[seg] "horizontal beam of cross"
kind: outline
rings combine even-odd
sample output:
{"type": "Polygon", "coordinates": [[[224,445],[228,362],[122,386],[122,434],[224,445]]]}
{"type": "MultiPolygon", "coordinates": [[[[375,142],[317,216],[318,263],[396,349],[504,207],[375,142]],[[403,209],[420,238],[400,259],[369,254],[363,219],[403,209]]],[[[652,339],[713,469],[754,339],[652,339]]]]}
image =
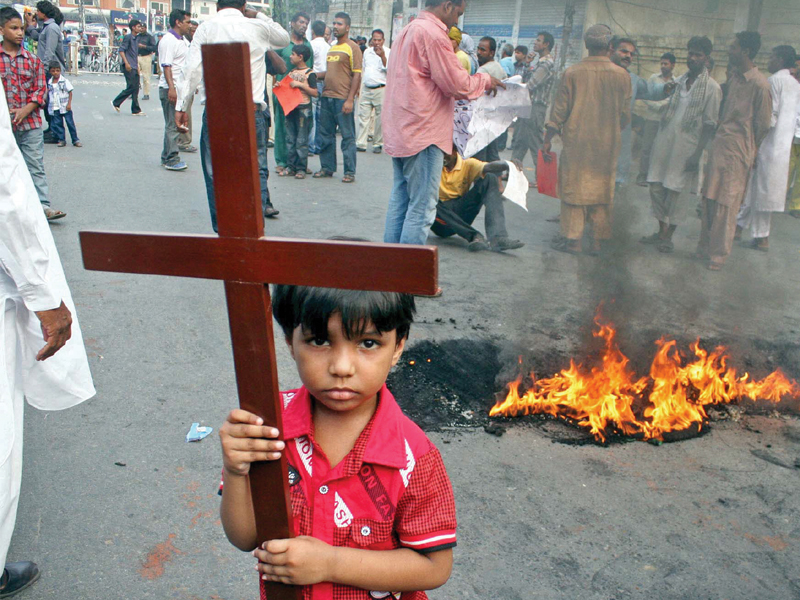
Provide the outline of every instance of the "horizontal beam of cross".
{"type": "Polygon", "coordinates": [[[284,238],[223,238],[211,235],[149,234],[84,231],[80,235],[85,269],[89,270],[199,278],[252,283],[270,283],[382,291],[393,291],[432,296],[437,290],[437,249],[431,247],[328,240],[311,240],[284,238]],[[297,265],[314,265],[310,268],[298,269],[297,265]],[[430,274],[420,282],[420,273],[430,274]]]}

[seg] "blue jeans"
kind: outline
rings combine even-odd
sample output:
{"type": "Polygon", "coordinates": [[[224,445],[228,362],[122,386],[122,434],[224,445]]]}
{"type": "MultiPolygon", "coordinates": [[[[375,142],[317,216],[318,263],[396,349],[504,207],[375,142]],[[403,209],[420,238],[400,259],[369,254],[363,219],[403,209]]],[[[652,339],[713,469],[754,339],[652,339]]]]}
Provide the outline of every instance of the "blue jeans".
{"type": "MultiPolygon", "coordinates": [[[[268,180],[269,174],[267,148],[269,125],[269,112],[256,109],[255,114],[256,139],[257,145],[259,174],[262,202],[262,211],[272,206],[268,186],[268,180]]],[[[214,231],[218,233],[214,190],[210,143],[209,145],[207,114],[204,109],[202,120],[202,127],[200,141],[201,165],[204,177],[212,226],[214,231]]]]}
{"type": "Polygon", "coordinates": [[[319,150],[318,130],[317,126],[320,116],[320,105],[321,95],[324,88],[324,81],[317,81],[317,87],[318,97],[312,98],[312,103],[313,117],[312,124],[309,136],[309,145],[308,143],[309,153],[318,154],[319,150]]]}
{"type": "Polygon", "coordinates": [[[69,130],[71,140],[73,144],[79,141],[79,140],[72,112],[71,110],[65,113],[55,112],[50,118],[50,126],[51,132],[58,141],[66,141],[66,133],[64,122],[69,130]]]}
{"type": "Polygon", "coordinates": [[[394,182],[386,217],[384,242],[423,245],[427,242],[428,231],[435,219],[439,185],[443,166],[444,154],[437,146],[432,145],[412,156],[401,158],[393,157],[394,182]]]}
{"type": "Polygon", "coordinates": [[[291,171],[298,172],[305,172],[308,161],[308,140],[309,136],[308,131],[312,121],[312,110],[310,105],[306,104],[297,107],[285,117],[285,137],[287,156],[287,166],[291,171]]]}
{"type": "Polygon", "coordinates": [[[50,202],[48,197],[49,191],[43,163],[43,150],[44,146],[42,129],[39,127],[34,129],[22,131],[15,130],[13,133],[17,144],[22,154],[34,184],[41,204],[46,208],[50,207],[50,202]]]}
{"type": "Polygon", "coordinates": [[[344,170],[344,175],[355,175],[356,165],[355,122],[354,113],[343,114],[341,110],[346,100],[324,97],[320,101],[321,108],[319,121],[317,125],[319,142],[320,146],[319,151],[321,170],[333,173],[337,170],[336,139],[335,132],[337,123],[342,135],[341,148],[343,156],[344,170]]]}

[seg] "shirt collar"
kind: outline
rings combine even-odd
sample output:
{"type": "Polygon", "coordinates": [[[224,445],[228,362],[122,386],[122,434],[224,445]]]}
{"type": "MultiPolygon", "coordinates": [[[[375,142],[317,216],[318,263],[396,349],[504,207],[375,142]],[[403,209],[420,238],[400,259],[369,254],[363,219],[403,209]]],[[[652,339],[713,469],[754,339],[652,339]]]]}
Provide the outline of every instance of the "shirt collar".
{"type": "Polygon", "coordinates": [[[750,81],[754,79],[760,71],[759,71],[758,67],[755,66],[749,70],[745,73],[744,72],[743,76],[745,80],[750,81]]]}
{"type": "Polygon", "coordinates": [[[171,28],[167,31],[170,33],[174,36],[179,40],[181,40],[183,39],[181,35],[180,37],[174,30],[174,29],[171,28]]]}
{"type": "Polygon", "coordinates": [[[445,167],[445,171],[449,172],[453,172],[460,171],[463,167],[465,161],[464,160],[460,155],[459,153],[456,153],[456,163],[453,167],[452,169],[448,169],[445,167]]]}
{"type": "Polygon", "coordinates": [[[583,59],[583,61],[590,62],[611,62],[609,57],[607,56],[588,56],[583,59]]]}
{"type": "Polygon", "coordinates": [[[429,21],[433,23],[438,27],[447,33],[448,29],[444,23],[430,11],[426,10],[421,10],[416,18],[419,19],[429,21]]]}
{"type": "MultiPolygon", "coordinates": [[[[379,464],[394,468],[404,468],[407,463],[405,444],[401,425],[404,415],[388,388],[384,385],[379,392],[378,407],[367,428],[370,432],[364,448],[362,461],[373,464],[379,464]]],[[[303,385],[284,409],[283,418],[283,440],[289,440],[312,434],[313,428],[311,405],[311,396],[303,385]]]]}
{"type": "Polygon", "coordinates": [[[239,10],[235,8],[225,8],[218,11],[216,16],[231,18],[239,18],[237,17],[245,18],[243,13],[239,10]]]}

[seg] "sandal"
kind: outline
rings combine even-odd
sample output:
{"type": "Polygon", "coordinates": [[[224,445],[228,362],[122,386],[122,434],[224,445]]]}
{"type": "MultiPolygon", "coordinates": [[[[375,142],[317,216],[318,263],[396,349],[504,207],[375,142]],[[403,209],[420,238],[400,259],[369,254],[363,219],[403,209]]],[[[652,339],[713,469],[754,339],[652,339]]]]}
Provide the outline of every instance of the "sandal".
{"type": "Polygon", "coordinates": [[[343,176],[342,181],[344,183],[353,183],[355,180],[355,176],[352,174],[347,174],[343,176]]]}
{"type": "Polygon", "coordinates": [[[333,172],[321,169],[313,174],[312,178],[318,178],[333,177],[333,172]]]}
{"type": "Polygon", "coordinates": [[[712,261],[708,263],[708,269],[712,271],[721,271],[724,264],[712,261]]]}
{"type": "Polygon", "coordinates": [[[305,171],[299,171],[293,176],[297,179],[305,179],[306,174],[305,171]]]}
{"type": "Polygon", "coordinates": [[[559,238],[552,241],[550,245],[552,249],[570,254],[576,255],[581,253],[581,245],[579,240],[571,240],[567,238],[559,238]]]}
{"type": "Polygon", "coordinates": [[[279,172],[279,176],[286,177],[291,177],[295,175],[294,171],[288,168],[284,168],[279,172]]]}
{"type": "Polygon", "coordinates": [[[286,167],[276,166],[275,170],[276,172],[279,176],[283,176],[283,173],[286,167]]]}
{"type": "Polygon", "coordinates": [[[647,236],[642,237],[639,241],[643,244],[654,245],[659,244],[663,241],[659,233],[654,233],[654,234],[647,236]]]}
{"type": "Polygon", "coordinates": [[[66,216],[66,213],[62,211],[54,209],[48,207],[44,209],[44,213],[46,217],[47,221],[52,221],[60,219],[66,216]]]}

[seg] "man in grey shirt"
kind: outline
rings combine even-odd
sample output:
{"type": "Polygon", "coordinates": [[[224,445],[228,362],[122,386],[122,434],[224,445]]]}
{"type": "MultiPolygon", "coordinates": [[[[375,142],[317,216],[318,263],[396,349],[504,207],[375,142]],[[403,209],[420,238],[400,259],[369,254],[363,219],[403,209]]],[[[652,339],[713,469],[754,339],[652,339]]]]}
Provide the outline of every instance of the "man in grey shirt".
{"type": "Polygon", "coordinates": [[[126,82],[126,88],[112,101],[112,105],[117,112],[120,112],[120,105],[130,96],[132,105],[132,114],[135,116],[145,116],[141,110],[138,99],[140,80],[138,69],[138,43],[136,40],[137,36],[145,30],[144,25],[137,19],[130,20],[130,27],[131,33],[123,37],[119,47],[119,54],[124,66],[123,71],[126,82]]]}
{"type": "Polygon", "coordinates": [[[58,8],[46,0],[41,0],[36,5],[37,10],[35,19],[30,13],[25,13],[26,21],[26,31],[27,35],[38,42],[36,55],[46,67],[54,60],[58,60],[63,70],[66,70],[66,64],[62,41],[63,37],[61,29],[55,20],[58,12],[58,8]]]}

